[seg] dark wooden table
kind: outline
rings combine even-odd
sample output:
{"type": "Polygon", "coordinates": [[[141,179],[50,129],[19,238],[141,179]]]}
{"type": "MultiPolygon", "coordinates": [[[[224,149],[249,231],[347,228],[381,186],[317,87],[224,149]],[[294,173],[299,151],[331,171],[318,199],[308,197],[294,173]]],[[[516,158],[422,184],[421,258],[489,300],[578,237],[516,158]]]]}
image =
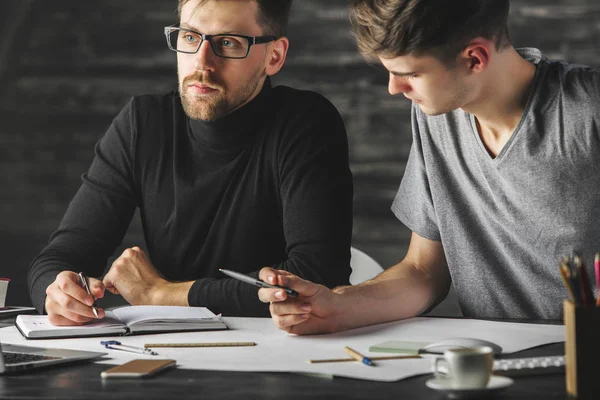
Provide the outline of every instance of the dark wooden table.
{"type": "MultiPolygon", "coordinates": [[[[150,379],[101,380],[100,373],[108,366],[88,363],[77,366],[64,367],[20,375],[0,377],[0,398],[58,399],[154,399],[309,399],[445,399],[445,395],[424,386],[429,375],[389,383],[376,382],[339,378],[327,379],[285,373],[260,373],[181,370],[169,370],[150,379]]],[[[565,399],[564,375],[545,375],[515,378],[515,383],[492,397],[486,394],[485,398],[514,399],[565,399]]]]}

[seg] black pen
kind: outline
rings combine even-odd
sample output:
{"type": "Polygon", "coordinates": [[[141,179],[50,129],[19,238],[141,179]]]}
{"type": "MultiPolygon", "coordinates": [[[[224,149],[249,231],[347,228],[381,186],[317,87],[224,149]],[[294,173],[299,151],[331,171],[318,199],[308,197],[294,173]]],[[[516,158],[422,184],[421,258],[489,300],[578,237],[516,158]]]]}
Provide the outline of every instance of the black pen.
{"type": "Polygon", "coordinates": [[[92,298],[94,301],[91,307],[93,312],[97,319],[99,317],[97,307],[95,300],[96,300],[94,296],[92,294],[90,290],[88,277],[82,272],[78,273],[80,280],[83,287],[92,298]]]}
{"type": "Polygon", "coordinates": [[[223,273],[231,277],[258,287],[264,288],[281,289],[285,291],[290,297],[296,297],[299,295],[295,290],[288,288],[280,286],[270,284],[247,275],[238,272],[222,269],[218,269],[223,273]]]}

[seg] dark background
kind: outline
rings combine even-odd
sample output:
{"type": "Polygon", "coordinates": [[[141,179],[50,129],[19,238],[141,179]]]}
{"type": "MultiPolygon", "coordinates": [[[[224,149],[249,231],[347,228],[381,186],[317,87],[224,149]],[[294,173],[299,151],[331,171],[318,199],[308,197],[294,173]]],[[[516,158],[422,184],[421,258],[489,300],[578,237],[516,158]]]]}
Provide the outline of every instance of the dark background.
{"type": "MultiPolygon", "coordinates": [[[[0,4],[0,260],[0,277],[12,278],[6,305],[30,305],[26,282],[28,263],[41,249],[58,224],[92,159],[94,144],[103,134],[113,118],[133,94],[169,91],[176,86],[176,55],[166,48],[162,27],[177,22],[176,0],[2,0],[0,4]]],[[[344,118],[349,136],[351,166],[355,184],[353,245],[369,253],[386,268],[405,256],[410,233],[391,213],[390,206],[402,176],[411,143],[408,99],[390,97],[387,92],[387,75],[381,67],[367,65],[357,52],[349,28],[346,0],[295,0],[288,33],[291,44],[286,66],[274,79],[274,83],[318,91],[334,102],[344,118]]],[[[600,5],[597,0],[513,0],[509,27],[514,45],[539,47],[550,58],[560,58],[600,67],[600,5]]],[[[129,245],[143,243],[141,228],[137,217],[124,242],[129,245]]],[[[441,314],[453,314],[458,311],[451,295],[436,311],[441,314]]]]}

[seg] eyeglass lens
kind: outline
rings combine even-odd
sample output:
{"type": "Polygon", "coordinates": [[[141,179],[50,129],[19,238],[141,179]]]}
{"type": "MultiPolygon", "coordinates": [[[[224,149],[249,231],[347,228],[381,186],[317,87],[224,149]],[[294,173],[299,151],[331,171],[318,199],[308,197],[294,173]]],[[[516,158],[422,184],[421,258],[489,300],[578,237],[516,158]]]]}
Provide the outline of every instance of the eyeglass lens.
{"type": "MultiPolygon", "coordinates": [[[[223,57],[236,58],[243,58],[247,55],[249,47],[249,43],[247,39],[242,37],[227,35],[215,35],[208,38],[212,48],[216,55],[223,57]]],[[[201,35],[188,31],[174,28],[169,31],[168,37],[171,47],[178,51],[188,53],[196,53],[203,40],[201,35]]]]}

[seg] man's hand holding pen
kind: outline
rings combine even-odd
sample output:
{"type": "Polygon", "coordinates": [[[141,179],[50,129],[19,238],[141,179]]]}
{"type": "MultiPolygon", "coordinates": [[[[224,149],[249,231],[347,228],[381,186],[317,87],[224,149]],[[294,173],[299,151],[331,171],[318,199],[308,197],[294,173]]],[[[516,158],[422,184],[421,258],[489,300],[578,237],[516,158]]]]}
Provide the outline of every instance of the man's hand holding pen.
{"type": "Polygon", "coordinates": [[[92,294],[90,289],[90,285],[89,278],[82,272],[81,272],[77,275],[79,275],[81,285],[82,285],[88,294],[92,297],[93,301],[92,306],[91,304],[92,310],[96,318],[98,318],[99,317],[98,312],[98,307],[96,304],[96,299],[92,294]]]}
{"type": "Polygon", "coordinates": [[[97,318],[92,307],[95,303],[95,299],[104,297],[104,286],[101,281],[93,278],[87,278],[88,289],[87,291],[79,274],[71,271],[63,271],[57,275],[54,282],[47,287],[46,294],[45,309],[48,315],[50,322],[54,325],[81,325],[99,318],[104,318],[104,311],[96,306],[97,318]]]}
{"type": "Polygon", "coordinates": [[[265,303],[270,303],[270,310],[273,321],[278,328],[292,334],[309,334],[328,333],[338,330],[337,323],[337,318],[341,311],[336,301],[336,293],[326,287],[303,279],[286,271],[264,267],[259,273],[259,279],[270,284],[286,287],[294,290],[299,293],[299,297],[289,297],[283,289],[261,288],[258,293],[260,300],[265,303]]]}

